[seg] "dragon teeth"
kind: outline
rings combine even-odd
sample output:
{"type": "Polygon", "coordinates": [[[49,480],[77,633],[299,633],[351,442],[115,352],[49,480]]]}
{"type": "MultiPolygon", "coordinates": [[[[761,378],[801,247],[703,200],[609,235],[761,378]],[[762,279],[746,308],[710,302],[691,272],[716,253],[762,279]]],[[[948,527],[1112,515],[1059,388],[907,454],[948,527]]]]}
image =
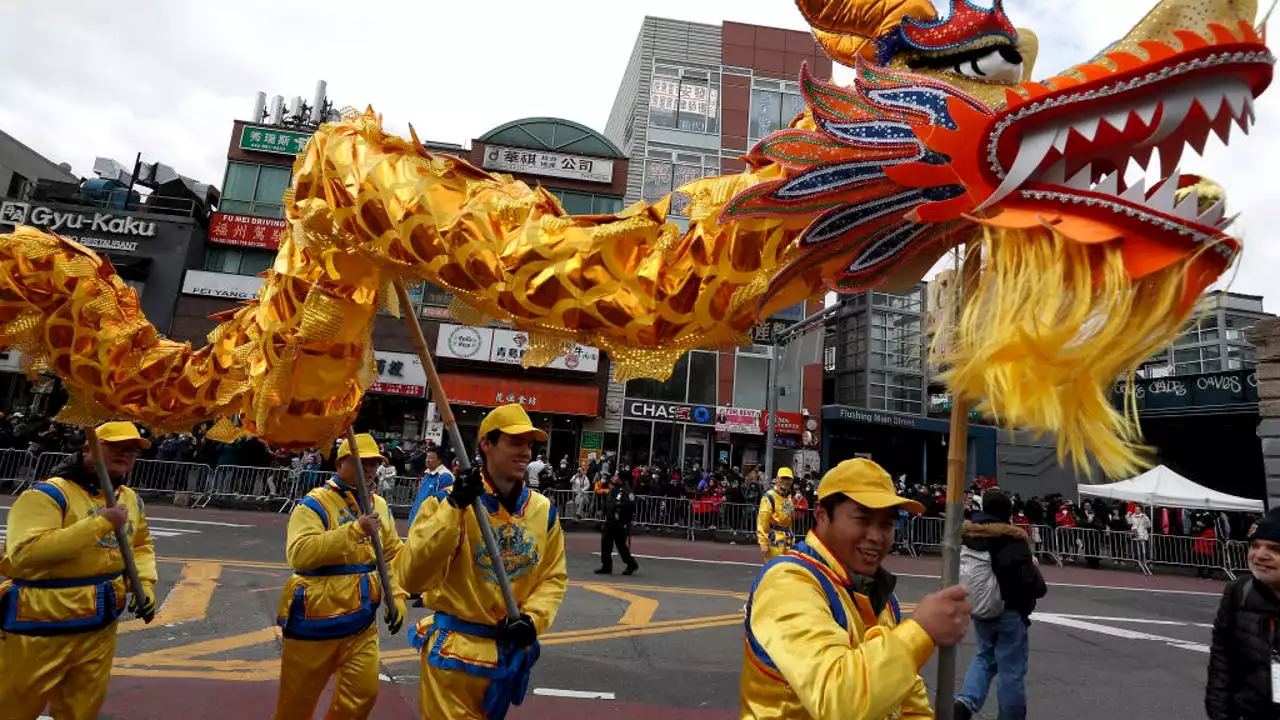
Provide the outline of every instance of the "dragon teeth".
{"type": "Polygon", "coordinates": [[[1065,183],[1065,186],[1081,190],[1090,190],[1090,186],[1092,178],[1092,166],[1088,164],[1079,171],[1065,183]]]}
{"type": "Polygon", "coordinates": [[[1181,174],[1176,168],[1162,183],[1145,203],[1148,207],[1161,212],[1172,214],[1176,197],[1177,179],[1181,174]]]}
{"type": "Polygon", "coordinates": [[[1119,172],[1113,172],[1105,177],[1093,188],[1095,192],[1104,193],[1116,196],[1119,192],[1119,172]]]}
{"type": "Polygon", "coordinates": [[[1146,197],[1145,178],[1140,176],[1124,193],[1120,195],[1121,199],[1133,204],[1144,204],[1146,197]]]}
{"type": "Polygon", "coordinates": [[[1196,222],[1213,228],[1218,222],[1222,220],[1225,210],[1225,202],[1220,200],[1212,206],[1197,218],[1196,222]]]}
{"type": "Polygon", "coordinates": [[[1198,194],[1198,190],[1192,189],[1176,207],[1174,213],[1177,216],[1188,221],[1196,221],[1198,213],[1198,205],[1199,199],[1198,194]]]}

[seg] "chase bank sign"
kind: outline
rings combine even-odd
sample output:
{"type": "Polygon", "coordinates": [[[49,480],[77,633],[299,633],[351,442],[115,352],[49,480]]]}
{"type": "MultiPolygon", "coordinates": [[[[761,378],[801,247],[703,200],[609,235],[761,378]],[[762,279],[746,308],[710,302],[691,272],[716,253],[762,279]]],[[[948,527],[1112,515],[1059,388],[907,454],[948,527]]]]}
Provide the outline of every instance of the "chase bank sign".
{"type": "Polygon", "coordinates": [[[669,402],[629,399],[624,401],[624,416],[629,419],[665,421],[685,424],[715,426],[715,407],[669,402]]]}

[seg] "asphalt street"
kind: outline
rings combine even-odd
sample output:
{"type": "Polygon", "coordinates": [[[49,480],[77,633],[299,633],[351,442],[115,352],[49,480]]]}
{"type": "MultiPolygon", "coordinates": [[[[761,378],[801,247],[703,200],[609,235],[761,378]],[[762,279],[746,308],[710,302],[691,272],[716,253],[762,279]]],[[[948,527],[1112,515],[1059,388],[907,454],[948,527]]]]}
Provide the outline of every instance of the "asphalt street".
{"type": "MultiPolygon", "coordinates": [[[[613,718],[727,719],[736,717],[739,668],[742,658],[741,608],[758,568],[755,547],[637,536],[631,544],[642,565],[636,576],[596,576],[598,535],[585,531],[568,533],[570,589],[553,629],[542,638],[543,652],[532,678],[530,698],[507,716],[514,719],[613,718]]],[[[161,613],[152,625],[123,621],[109,696],[102,717],[120,720],[222,720],[227,717],[268,718],[274,705],[281,639],[274,623],[280,590],[289,571],[284,563],[285,514],[170,508],[158,500],[148,507],[160,562],[161,613]]],[[[1046,568],[1050,590],[1031,629],[1030,718],[1126,717],[1132,720],[1203,717],[1202,702],[1210,627],[1223,583],[1175,576],[1144,577],[1130,571],[1046,568]]],[[[383,685],[374,718],[393,720],[417,718],[418,657],[402,634],[392,637],[382,635],[383,685]]],[[[893,557],[887,566],[900,575],[898,594],[906,609],[937,586],[938,561],[893,557]]],[[[971,640],[960,648],[961,674],[975,651],[971,640]]],[[[0,496],[0,527],[7,515],[10,496],[0,496]]],[[[995,691],[982,717],[995,718],[995,691]]],[[[933,662],[922,673],[933,688],[933,662]]],[[[426,611],[410,608],[412,622],[426,611]]]]}

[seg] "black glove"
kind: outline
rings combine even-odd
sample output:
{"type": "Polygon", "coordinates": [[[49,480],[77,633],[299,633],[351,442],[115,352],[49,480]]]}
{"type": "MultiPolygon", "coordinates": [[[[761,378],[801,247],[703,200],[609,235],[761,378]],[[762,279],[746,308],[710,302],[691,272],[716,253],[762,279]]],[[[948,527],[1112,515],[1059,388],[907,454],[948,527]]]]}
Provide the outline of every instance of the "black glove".
{"type": "Polygon", "coordinates": [[[142,592],[133,592],[130,596],[130,600],[128,610],[136,616],[144,621],[144,624],[150,624],[154,619],[156,611],[156,605],[150,591],[145,590],[142,592]]]}
{"type": "Polygon", "coordinates": [[[536,641],[537,635],[536,628],[531,617],[527,614],[522,613],[519,618],[513,619],[508,616],[504,617],[499,626],[499,639],[520,648],[527,648],[536,641]]]}
{"type": "Polygon", "coordinates": [[[483,480],[481,470],[477,467],[473,466],[470,470],[460,475],[452,486],[449,497],[449,501],[455,508],[465,509],[472,505],[484,490],[483,480]]]}

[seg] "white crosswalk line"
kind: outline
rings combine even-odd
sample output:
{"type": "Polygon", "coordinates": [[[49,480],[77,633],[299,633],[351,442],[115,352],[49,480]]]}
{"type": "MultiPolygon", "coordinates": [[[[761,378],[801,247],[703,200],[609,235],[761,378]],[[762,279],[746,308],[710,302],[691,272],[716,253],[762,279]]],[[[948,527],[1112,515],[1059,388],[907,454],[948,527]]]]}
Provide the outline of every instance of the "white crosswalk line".
{"type": "Polygon", "coordinates": [[[616,694],[609,692],[584,691],[555,689],[547,688],[534,688],[533,695],[556,697],[579,699],[612,700],[616,699],[616,694]]]}
{"type": "MultiPolygon", "coordinates": [[[[201,534],[200,530],[180,528],[172,528],[158,527],[151,526],[149,529],[153,537],[168,538],[186,537],[197,534],[201,534]]],[[[6,539],[7,534],[7,528],[0,526],[0,540],[6,539]]]]}

